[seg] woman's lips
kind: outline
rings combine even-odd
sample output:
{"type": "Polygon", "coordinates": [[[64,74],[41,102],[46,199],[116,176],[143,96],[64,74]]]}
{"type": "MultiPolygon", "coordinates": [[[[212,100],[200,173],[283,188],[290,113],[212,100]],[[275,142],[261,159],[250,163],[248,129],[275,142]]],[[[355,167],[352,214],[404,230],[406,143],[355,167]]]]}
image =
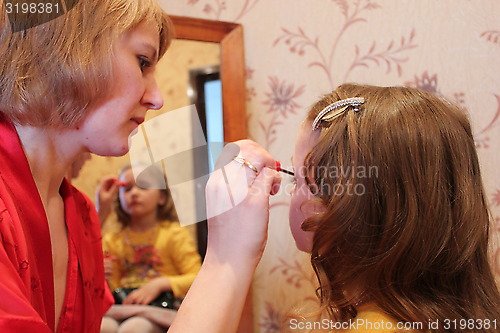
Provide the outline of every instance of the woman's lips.
{"type": "Polygon", "coordinates": [[[141,117],[137,117],[135,118],[131,118],[131,121],[135,122],[138,126],[142,124],[144,122],[145,118],[141,117]]]}

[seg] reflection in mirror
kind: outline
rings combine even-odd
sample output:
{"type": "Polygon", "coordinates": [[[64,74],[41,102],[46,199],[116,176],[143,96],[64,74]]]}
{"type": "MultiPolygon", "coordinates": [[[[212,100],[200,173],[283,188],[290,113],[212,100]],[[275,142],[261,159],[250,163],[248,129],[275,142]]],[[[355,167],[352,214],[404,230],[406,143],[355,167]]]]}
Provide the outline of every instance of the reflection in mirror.
{"type": "MultiPolygon", "coordinates": [[[[239,24],[172,16],[176,39],[158,66],[157,79],[164,98],[164,107],[159,111],[150,111],[148,119],[162,113],[192,104],[188,97],[188,89],[189,73],[180,67],[200,68],[210,66],[219,66],[222,92],[224,142],[246,138],[245,87],[244,79],[245,69],[243,51],[243,31],[239,24]],[[179,85],[175,85],[172,80],[162,74],[162,67],[171,70],[173,77],[184,78],[179,85]],[[204,60],[194,60],[191,55],[204,56],[204,60]],[[183,65],[175,64],[173,57],[183,65]]],[[[130,163],[129,155],[121,157],[105,157],[93,156],[91,161],[87,162],[81,172],[79,177],[73,180],[73,184],[80,189],[90,197],[94,198],[96,189],[101,179],[107,176],[116,176],[123,166],[130,163]]],[[[117,229],[116,218],[111,217],[103,227],[103,233],[117,229]]],[[[206,239],[206,233],[203,225],[190,227],[196,240],[197,228],[201,240],[206,239]]],[[[193,165],[182,166],[192,173],[193,165]]],[[[178,130],[190,130],[184,128],[178,130]]]]}
{"type": "MultiPolygon", "coordinates": [[[[220,65],[189,69],[189,84],[188,93],[191,104],[195,105],[207,145],[204,154],[196,153],[193,152],[194,179],[197,175],[204,175],[213,171],[216,161],[222,150],[224,141],[224,132],[222,100],[222,87],[220,77],[220,65]]],[[[207,227],[205,216],[206,207],[205,205],[206,199],[203,191],[192,190],[195,195],[194,201],[196,208],[196,220],[200,221],[196,226],[198,249],[203,259],[206,253],[207,227]]]]}
{"type": "MultiPolygon", "coordinates": [[[[218,68],[220,64],[220,45],[217,43],[175,39],[172,43],[171,47],[157,65],[156,73],[157,81],[164,99],[164,106],[159,110],[148,111],[147,121],[164,113],[184,107],[191,104],[195,104],[204,134],[207,142],[207,120],[213,122],[212,113],[205,113],[205,103],[201,103],[201,100],[192,100],[198,96],[204,96],[205,84],[201,84],[202,73],[209,72],[208,68],[218,68]],[[192,86],[196,78],[200,78],[200,86],[192,86]]],[[[205,154],[194,153],[186,157],[183,164],[175,167],[175,174],[184,179],[196,179],[195,175],[208,174],[209,170],[205,154]]],[[[172,193],[176,202],[182,201],[182,207],[191,211],[196,216],[203,216],[205,212],[205,205],[204,190],[194,188],[190,193],[183,192],[181,199],[177,196],[174,189],[172,193]]],[[[190,230],[198,245],[198,249],[203,258],[206,250],[206,225],[202,222],[200,224],[187,226],[190,230]]],[[[176,128],[177,133],[171,133],[172,136],[185,140],[189,138],[191,142],[178,142],[179,145],[192,147],[196,137],[200,137],[201,133],[193,133],[194,126],[190,127],[176,128]]],[[[222,105],[221,95],[216,104],[222,105]]],[[[219,117],[219,125],[222,129],[222,118],[219,117]]],[[[222,109],[216,113],[222,115],[222,109]]],[[[168,169],[173,170],[172,165],[168,169]]],[[[196,219],[201,221],[204,219],[196,219]]]]}
{"type": "Polygon", "coordinates": [[[217,43],[186,40],[179,40],[175,39],[163,58],[159,62],[156,69],[156,79],[164,99],[164,106],[159,110],[149,110],[147,120],[166,112],[184,107],[188,105],[193,104],[188,93],[191,89],[190,84],[190,71],[195,69],[220,65],[220,45],[217,43]]]}
{"type": "MultiPolygon", "coordinates": [[[[200,68],[210,66],[220,66],[220,87],[222,91],[222,120],[223,142],[229,142],[247,138],[247,133],[245,83],[245,66],[243,44],[243,30],[240,24],[175,16],[171,16],[176,37],[171,48],[162,60],[157,71],[157,79],[164,98],[164,107],[160,110],[149,114],[148,119],[159,114],[193,104],[188,97],[188,73],[187,68],[200,68]],[[193,55],[206,57],[202,60],[195,60],[193,55]],[[162,68],[172,73],[170,78],[163,72],[162,68]],[[179,84],[174,84],[174,78],[178,80],[179,84]],[[177,58],[177,63],[171,58],[177,58]]],[[[91,198],[95,197],[95,191],[103,177],[110,176],[117,176],[124,165],[130,164],[129,155],[121,157],[103,157],[93,156],[91,161],[88,161],[73,184],[91,198]]],[[[247,332],[252,330],[252,314],[251,295],[247,300],[240,325],[239,332],[247,332]]],[[[202,253],[206,243],[206,224],[199,223],[190,227],[195,239],[198,239],[198,246],[202,253]]],[[[103,229],[103,233],[116,229],[118,225],[115,217],[108,220],[103,229]]],[[[182,165],[182,169],[193,173],[193,165],[182,165]]],[[[178,131],[189,131],[189,128],[179,128],[178,131]]],[[[209,109],[207,113],[213,114],[209,109]]]]}
{"type": "MultiPolygon", "coordinates": [[[[164,100],[164,106],[159,110],[150,110],[147,114],[146,121],[158,116],[166,112],[192,104],[188,93],[191,89],[189,85],[190,79],[190,70],[196,70],[200,68],[219,66],[220,62],[220,47],[219,43],[182,40],[174,40],[171,47],[157,65],[156,74],[156,79],[164,100]]],[[[94,192],[101,178],[107,176],[117,176],[119,171],[125,165],[130,164],[130,158],[128,154],[122,157],[105,157],[93,156],[91,161],[87,162],[78,178],[73,181],[74,185],[87,193],[90,197],[94,197],[94,192]]],[[[121,227],[116,221],[116,216],[113,212],[103,226],[103,233],[116,230],[121,227]]],[[[185,177],[190,177],[195,172],[194,168],[195,164],[193,160],[188,160],[179,170],[189,174],[185,177]]],[[[195,196],[183,198],[192,209],[196,210],[195,196]]],[[[197,231],[195,224],[188,227],[194,239],[198,240],[197,231]]],[[[190,132],[191,128],[179,128],[183,133],[190,132]]],[[[201,249],[202,255],[204,251],[202,243],[201,249]]]]}

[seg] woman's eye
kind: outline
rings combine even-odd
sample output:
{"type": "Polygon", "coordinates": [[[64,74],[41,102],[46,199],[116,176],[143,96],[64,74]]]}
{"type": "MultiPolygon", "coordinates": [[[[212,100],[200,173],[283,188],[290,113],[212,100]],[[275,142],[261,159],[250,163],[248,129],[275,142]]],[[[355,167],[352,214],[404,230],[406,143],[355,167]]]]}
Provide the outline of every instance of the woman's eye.
{"type": "Polygon", "coordinates": [[[142,56],[139,56],[138,58],[140,67],[142,71],[146,68],[151,67],[151,62],[146,58],[142,56]]]}

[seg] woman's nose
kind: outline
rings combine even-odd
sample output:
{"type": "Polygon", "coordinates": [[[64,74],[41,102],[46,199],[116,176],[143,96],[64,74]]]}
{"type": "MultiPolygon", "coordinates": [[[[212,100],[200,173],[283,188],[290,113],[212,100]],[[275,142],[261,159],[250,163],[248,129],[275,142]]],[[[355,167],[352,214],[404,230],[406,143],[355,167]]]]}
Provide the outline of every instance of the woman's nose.
{"type": "Polygon", "coordinates": [[[160,90],[158,86],[155,78],[154,77],[149,80],[144,94],[142,100],[142,104],[143,104],[149,109],[157,110],[161,108],[163,105],[163,98],[160,90]]]}

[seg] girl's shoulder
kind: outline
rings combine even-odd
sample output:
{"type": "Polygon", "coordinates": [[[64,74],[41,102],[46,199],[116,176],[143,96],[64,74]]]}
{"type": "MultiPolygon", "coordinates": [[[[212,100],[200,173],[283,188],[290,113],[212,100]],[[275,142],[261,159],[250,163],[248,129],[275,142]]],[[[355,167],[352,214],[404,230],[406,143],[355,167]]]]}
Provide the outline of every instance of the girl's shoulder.
{"type": "Polygon", "coordinates": [[[164,220],[160,220],[159,222],[158,220],[158,225],[160,228],[167,229],[182,229],[184,228],[180,225],[179,221],[164,220]]]}
{"type": "Polygon", "coordinates": [[[192,242],[193,236],[188,228],[180,225],[179,221],[162,221],[158,223],[158,235],[157,240],[160,240],[166,244],[167,242],[173,244],[178,244],[188,242],[192,242]]]}
{"type": "Polygon", "coordinates": [[[112,231],[108,231],[102,235],[102,239],[104,243],[115,242],[123,238],[123,231],[121,230],[110,230],[112,231]]]}
{"type": "Polygon", "coordinates": [[[158,233],[161,234],[167,234],[171,236],[177,235],[180,236],[184,235],[189,234],[189,230],[185,227],[181,226],[179,222],[177,221],[173,221],[165,220],[163,221],[159,221],[158,224],[158,233]]]}
{"type": "Polygon", "coordinates": [[[164,220],[158,222],[158,232],[161,233],[176,233],[183,232],[185,228],[181,226],[179,222],[175,221],[164,220]]]}
{"type": "Polygon", "coordinates": [[[375,304],[369,303],[359,307],[357,317],[349,321],[349,325],[346,325],[345,330],[338,331],[345,333],[401,333],[416,332],[411,329],[411,323],[398,322],[398,321],[375,304]]]}
{"type": "Polygon", "coordinates": [[[104,233],[103,232],[102,238],[104,243],[113,243],[117,244],[123,241],[125,237],[126,229],[127,228],[120,225],[117,225],[112,228],[111,228],[104,233]]]}

